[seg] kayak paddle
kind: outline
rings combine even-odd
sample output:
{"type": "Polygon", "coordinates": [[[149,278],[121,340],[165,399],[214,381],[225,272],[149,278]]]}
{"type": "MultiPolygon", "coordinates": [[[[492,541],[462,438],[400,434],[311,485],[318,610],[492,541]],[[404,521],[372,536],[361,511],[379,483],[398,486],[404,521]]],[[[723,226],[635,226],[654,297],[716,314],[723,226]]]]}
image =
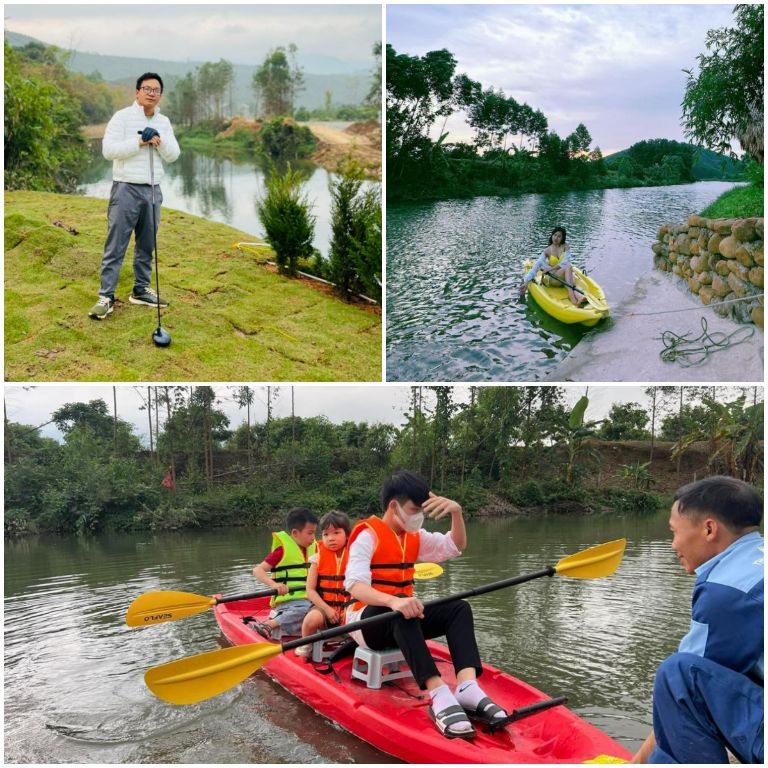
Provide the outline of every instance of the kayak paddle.
{"type": "Polygon", "coordinates": [[[604,301],[590,293],[579,288],[567,282],[550,272],[546,272],[543,276],[553,279],[577,293],[579,293],[585,296],[589,304],[599,311],[606,311],[609,309],[609,305],[604,301]]]}
{"type": "MultiPolygon", "coordinates": [[[[271,643],[257,643],[214,650],[151,668],[145,674],[145,682],[155,696],[172,704],[193,704],[218,695],[242,682],[273,657],[297,647],[332,638],[352,631],[388,621],[399,615],[397,611],[389,611],[359,621],[326,630],[281,644],[271,643]]],[[[499,581],[424,603],[425,607],[438,605],[494,591],[542,577],[558,574],[572,578],[591,579],[609,576],[617,570],[623,556],[626,540],[621,539],[592,547],[561,559],[557,564],[535,572],[499,581]]]]}
{"type": "MultiPolygon", "coordinates": [[[[204,611],[218,604],[276,595],[277,589],[266,589],[255,592],[227,597],[208,597],[191,593],[176,591],[158,591],[145,593],[134,600],[130,605],[126,614],[126,624],[131,627],[146,626],[178,620],[204,611]]],[[[440,565],[432,563],[416,563],[415,567],[414,578],[419,580],[436,578],[444,572],[440,565]]]]}

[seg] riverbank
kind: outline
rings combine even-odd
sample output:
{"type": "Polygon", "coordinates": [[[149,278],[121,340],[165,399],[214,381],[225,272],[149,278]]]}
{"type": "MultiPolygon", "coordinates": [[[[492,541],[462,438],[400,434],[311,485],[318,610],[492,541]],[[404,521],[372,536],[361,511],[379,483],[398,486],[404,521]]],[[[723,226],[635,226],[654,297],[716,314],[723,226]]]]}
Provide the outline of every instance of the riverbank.
{"type": "Polygon", "coordinates": [[[267,247],[259,256],[232,248],[234,242],[255,240],[250,234],[182,212],[163,209],[158,245],[162,295],[171,301],[163,313],[163,324],[174,340],[168,349],[155,349],[150,338],[156,324],[153,308],[133,305],[126,300],[133,284],[131,266],[123,264],[114,313],[100,323],[86,316],[96,299],[105,231],[105,200],[49,193],[17,192],[5,194],[5,378],[16,381],[281,381],[368,381],[381,379],[381,318],[299,281],[280,276],[261,265],[273,255],[267,247]]]}
{"type": "Polygon", "coordinates": [[[763,382],[764,338],[762,329],[754,326],[744,326],[716,315],[714,311],[695,300],[688,291],[680,290],[668,275],[652,270],[638,280],[629,298],[612,310],[610,319],[586,335],[566,357],[544,377],[551,381],[579,381],[710,382],[763,382]],[[686,367],[679,363],[666,363],[659,356],[664,347],[660,336],[666,331],[695,338],[702,333],[702,318],[706,320],[708,333],[738,334],[733,340],[749,335],[748,328],[755,328],[750,340],[720,351],[714,351],[702,364],[686,367]],[[679,311],[664,313],[672,307],[679,311]]]}

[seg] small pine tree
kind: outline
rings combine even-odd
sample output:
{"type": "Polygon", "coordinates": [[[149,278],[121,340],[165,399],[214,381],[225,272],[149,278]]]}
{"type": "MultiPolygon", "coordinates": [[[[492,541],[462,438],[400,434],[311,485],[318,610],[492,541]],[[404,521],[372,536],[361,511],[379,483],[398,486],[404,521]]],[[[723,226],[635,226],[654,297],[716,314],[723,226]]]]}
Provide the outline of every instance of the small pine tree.
{"type": "Polygon", "coordinates": [[[311,213],[312,205],[302,191],[307,179],[298,171],[293,171],[289,163],[285,174],[281,175],[274,167],[266,183],[266,194],[257,201],[257,211],[266,233],[266,239],[276,254],[276,261],[281,272],[292,275],[296,273],[298,261],[302,258],[309,258],[313,253],[312,242],[316,217],[311,213]]]}

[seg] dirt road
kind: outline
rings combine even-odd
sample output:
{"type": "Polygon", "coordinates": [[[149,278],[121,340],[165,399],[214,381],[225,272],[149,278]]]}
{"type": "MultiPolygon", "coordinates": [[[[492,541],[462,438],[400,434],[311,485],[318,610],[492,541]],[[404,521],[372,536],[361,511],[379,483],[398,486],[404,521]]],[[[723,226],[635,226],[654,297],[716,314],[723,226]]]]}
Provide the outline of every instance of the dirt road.
{"type": "Polygon", "coordinates": [[[367,174],[373,178],[381,178],[381,125],[375,121],[369,121],[362,123],[354,123],[343,129],[339,128],[327,123],[314,121],[306,123],[319,142],[319,146],[311,159],[316,163],[329,170],[335,170],[339,162],[350,155],[361,164],[367,174]]]}

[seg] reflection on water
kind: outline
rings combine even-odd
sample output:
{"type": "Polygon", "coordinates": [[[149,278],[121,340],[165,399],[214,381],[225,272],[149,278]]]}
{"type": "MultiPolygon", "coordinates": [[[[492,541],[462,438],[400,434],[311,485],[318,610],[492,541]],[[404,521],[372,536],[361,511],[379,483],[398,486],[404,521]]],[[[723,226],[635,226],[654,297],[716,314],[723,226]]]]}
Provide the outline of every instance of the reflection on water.
{"type": "MultiPolygon", "coordinates": [[[[386,758],[352,736],[344,734],[261,674],[215,699],[188,707],[172,707],[154,698],[143,685],[143,673],[152,666],[217,647],[218,631],[211,611],[176,622],[133,630],[124,624],[125,609],[134,597],[151,590],[181,590],[203,595],[240,593],[254,589],[251,567],[267,553],[270,536],[267,530],[240,529],[199,533],[110,535],[92,539],[29,540],[5,544],[5,762],[162,763],[231,763],[382,762],[386,758]]],[[[608,579],[582,581],[561,577],[545,578],[472,599],[477,636],[483,658],[551,695],[568,695],[569,707],[632,750],[638,746],[649,729],[653,671],[687,631],[693,580],[684,573],[670,551],[666,515],[650,518],[598,517],[468,522],[469,548],[436,580],[419,582],[418,591],[427,600],[515,575],[539,570],[590,545],[626,536],[630,543],[619,571],[608,579]]]]}
{"type": "Polygon", "coordinates": [[[387,206],[387,379],[393,381],[516,381],[539,379],[578,342],[587,329],[565,325],[545,315],[531,299],[517,300],[524,259],[537,256],[547,244],[549,234],[556,225],[566,226],[574,262],[601,283],[613,308],[622,302],[638,278],[652,266],[651,246],[662,223],[681,220],[700,210],[733,185],[724,181],[677,186],[480,198],[387,206]]]}
{"type": "MultiPolygon", "coordinates": [[[[235,160],[218,156],[205,155],[190,149],[183,149],[180,158],[173,164],[164,164],[166,175],[162,185],[165,207],[179,210],[211,220],[224,223],[260,238],[265,236],[256,211],[256,201],[264,192],[265,175],[269,173],[265,160],[252,158],[235,160]]],[[[313,206],[312,213],[316,216],[314,246],[327,258],[331,235],[330,211],[331,203],[328,185],[334,174],[309,163],[300,161],[291,164],[295,168],[299,168],[309,177],[304,189],[313,206]]],[[[98,141],[93,163],[84,173],[78,191],[85,195],[108,199],[112,182],[112,163],[103,159],[98,141]]]]}

